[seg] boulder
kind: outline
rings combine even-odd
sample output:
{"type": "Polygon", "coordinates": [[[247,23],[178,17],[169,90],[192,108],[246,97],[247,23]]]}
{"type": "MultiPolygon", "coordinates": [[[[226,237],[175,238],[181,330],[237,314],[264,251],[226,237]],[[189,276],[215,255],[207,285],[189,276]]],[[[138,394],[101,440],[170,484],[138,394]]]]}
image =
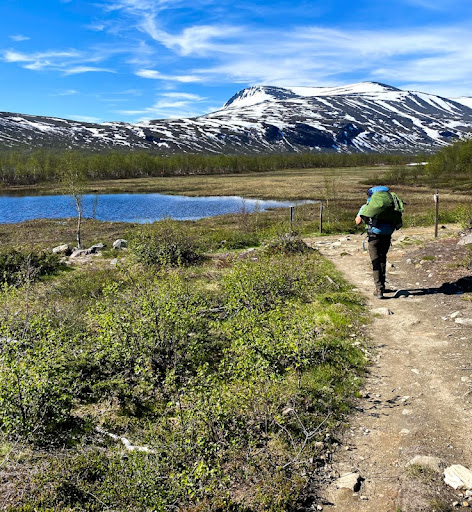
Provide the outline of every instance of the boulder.
{"type": "Polygon", "coordinates": [[[88,249],[80,249],[74,248],[73,252],[71,253],[70,258],[75,258],[79,257],[86,256],[89,254],[88,249]]]}
{"type": "Polygon", "coordinates": [[[358,492],[360,489],[362,480],[363,480],[359,473],[350,472],[346,473],[336,480],[335,484],[338,489],[346,488],[351,490],[354,492],[358,492]]]}
{"type": "Polygon", "coordinates": [[[72,252],[71,248],[70,248],[69,244],[63,244],[53,248],[52,251],[55,254],[61,254],[66,255],[66,256],[71,254],[72,252]]]}
{"type": "Polygon", "coordinates": [[[99,243],[92,246],[88,249],[87,249],[89,252],[89,254],[95,254],[102,250],[106,247],[105,244],[101,243],[99,243]]]}
{"type": "Polygon", "coordinates": [[[102,250],[106,247],[103,243],[99,243],[94,245],[87,249],[77,249],[76,247],[70,256],[70,258],[73,258],[85,256],[96,254],[101,250],[102,250]]]}
{"type": "Polygon", "coordinates": [[[123,239],[118,239],[113,242],[113,248],[117,250],[119,250],[123,249],[127,247],[127,240],[123,239]]]}
{"type": "Polygon", "coordinates": [[[471,233],[461,238],[457,245],[471,245],[472,243],[472,233],[471,233]]]}

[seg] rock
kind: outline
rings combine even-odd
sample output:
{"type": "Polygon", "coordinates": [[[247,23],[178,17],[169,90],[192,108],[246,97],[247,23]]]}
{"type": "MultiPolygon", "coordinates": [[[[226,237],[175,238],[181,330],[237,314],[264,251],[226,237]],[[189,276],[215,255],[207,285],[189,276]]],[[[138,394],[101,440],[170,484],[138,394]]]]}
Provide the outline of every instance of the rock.
{"type": "Polygon", "coordinates": [[[342,489],[343,488],[352,490],[353,492],[357,492],[360,490],[362,479],[359,473],[350,472],[343,475],[337,480],[336,480],[335,484],[338,489],[342,489]]]}
{"type": "Polygon", "coordinates": [[[70,255],[72,252],[69,245],[67,244],[63,244],[53,248],[52,251],[55,254],[59,254],[70,255]]]}
{"type": "Polygon", "coordinates": [[[98,252],[106,247],[104,243],[100,243],[94,245],[87,249],[77,249],[76,247],[70,256],[70,258],[74,258],[83,256],[87,256],[93,254],[97,254],[98,252]]]}
{"type": "Polygon", "coordinates": [[[462,238],[457,244],[458,245],[465,246],[463,245],[468,245],[472,244],[472,233],[470,233],[462,238]]]}
{"type": "Polygon", "coordinates": [[[452,465],[444,470],[444,482],[455,489],[466,490],[472,490],[472,471],[469,469],[461,465],[452,465]]]}
{"type": "Polygon", "coordinates": [[[105,244],[101,243],[99,243],[92,246],[88,249],[87,249],[89,252],[89,254],[95,254],[102,250],[106,247],[105,244]]]}
{"type": "Polygon", "coordinates": [[[465,318],[457,317],[459,318],[455,318],[455,323],[468,326],[472,326],[472,318],[465,318]]]}
{"type": "Polygon", "coordinates": [[[127,240],[123,239],[118,239],[113,242],[113,248],[117,250],[121,250],[122,249],[127,248],[127,240]]]}
{"type": "Polygon", "coordinates": [[[89,255],[88,249],[79,249],[75,248],[72,253],[71,252],[70,258],[75,258],[89,255]]]}
{"type": "Polygon", "coordinates": [[[462,507],[466,508],[470,507],[470,506],[469,502],[465,501],[462,502],[462,507]]]}
{"type": "Polygon", "coordinates": [[[462,316],[462,313],[460,311],[456,311],[451,314],[450,313],[450,318],[454,319],[462,316]]]}
{"type": "Polygon", "coordinates": [[[118,264],[118,260],[119,259],[115,258],[111,260],[110,263],[111,266],[116,266],[118,264]]]}
{"type": "Polygon", "coordinates": [[[371,311],[373,312],[373,313],[385,316],[393,315],[395,313],[386,307],[381,307],[383,308],[377,308],[371,311]]]}
{"type": "Polygon", "coordinates": [[[417,455],[407,463],[405,467],[408,467],[412,465],[417,465],[428,468],[438,473],[442,472],[441,471],[441,461],[438,457],[417,455]]]}

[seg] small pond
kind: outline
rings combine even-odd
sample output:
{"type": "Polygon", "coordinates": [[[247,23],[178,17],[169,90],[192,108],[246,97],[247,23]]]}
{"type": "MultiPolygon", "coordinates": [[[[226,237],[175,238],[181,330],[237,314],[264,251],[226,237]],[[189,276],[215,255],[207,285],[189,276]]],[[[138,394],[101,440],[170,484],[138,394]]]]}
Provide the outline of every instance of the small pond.
{"type": "MultiPolygon", "coordinates": [[[[310,201],[285,201],[246,199],[235,196],[193,197],[152,193],[143,194],[114,194],[86,195],[82,196],[84,212],[84,217],[93,218],[103,221],[130,222],[143,223],[156,221],[168,217],[179,220],[192,220],[243,211],[265,210],[271,208],[286,207],[310,201]]],[[[56,195],[49,196],[28,196],[24,197],[0,196],[0,223],[16,223],[41,218],[51,219],[73,217],[78,214],[72,196],[56,195]]]]}

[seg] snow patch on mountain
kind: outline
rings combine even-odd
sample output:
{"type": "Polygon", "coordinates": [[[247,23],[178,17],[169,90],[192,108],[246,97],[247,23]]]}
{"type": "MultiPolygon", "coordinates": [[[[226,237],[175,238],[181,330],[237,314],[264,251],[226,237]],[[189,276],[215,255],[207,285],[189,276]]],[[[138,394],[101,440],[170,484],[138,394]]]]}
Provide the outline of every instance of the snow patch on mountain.
{"type": "Polygon", "coordinates": [[[216,153],[252,153],[325,151],[348,152],[430,152],[472,134],[472,98],[460,98],[450,99],[421,92],[407,91],[376,82],[363,82],[350,85],[330,87],[285,87],[263,86],[251,87],[238,92],[220,109],[207,115],[186,119],[155,120],[134,124],[115,122],[96,124],[36,116],[6,113],[0,113],[0,140],[5,147],[25,145],[29,147],[69,147],[103,149],[116,147],[151,148],[170,153],[181,152],[216,153]]]}

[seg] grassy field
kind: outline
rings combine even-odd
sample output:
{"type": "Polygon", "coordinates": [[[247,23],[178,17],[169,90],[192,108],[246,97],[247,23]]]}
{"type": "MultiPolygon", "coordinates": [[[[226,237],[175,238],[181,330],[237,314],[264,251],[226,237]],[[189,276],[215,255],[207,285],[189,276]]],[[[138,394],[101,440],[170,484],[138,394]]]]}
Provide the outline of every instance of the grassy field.
{"type": "MultiPolygon", "coordinates": [[[[85,193],[112,193],[149,192],[195,196],[218,195],[236,195],[249,198],[270,199],[309,199],[322,201],[324,206],[324,227],[327,232],[356,230],[353,220],[360,206],[365,200],[367,187],[382,183],[384,176],[391,173],[392,167],[372,167],[331,169],[291,170],[231,175],[187,176],[92,182],[86,184],[85,193]]],[[[63,243],[73,243],[75,221],[71,219],[61,220],[37,220],[14,225],[0,225],[0,246],[31,245],[49,247],[63,243]]],[[[405,225],[431,225],[434,221],[435,206],[433,200],[434,188],[418,187],[410,184],[391,186],[406,201],[405,225]]],[[[467,217],[472,206],[472,197],[467,192],[460,193],[445,189],[440,191],[440,222],[460,222],[467,217]]],[[[99,241],[112,243],[114,239],[125,236],[133,226],[129,224],[102,222],[86,219],[83,226],[85,243],[90,245],[99,241]]],[[[229,215],[185,224],[197,233],[201,229],[220,230],[247,230],[248,216],[242,211],[241,214],[229,215]]],[[[318,232],[319,228],[319,205],[296,208],[296,229],[302,233],[318,232]]],[[[258,230],[263,231],[272,226],[276,229],[287,229],[288,211],[280,210],[258,215],[258,230]]],[[[52,194],[61,192],[56,185],[31,187],[8,187],[8,193],[21,194],[52,194]]]]}

